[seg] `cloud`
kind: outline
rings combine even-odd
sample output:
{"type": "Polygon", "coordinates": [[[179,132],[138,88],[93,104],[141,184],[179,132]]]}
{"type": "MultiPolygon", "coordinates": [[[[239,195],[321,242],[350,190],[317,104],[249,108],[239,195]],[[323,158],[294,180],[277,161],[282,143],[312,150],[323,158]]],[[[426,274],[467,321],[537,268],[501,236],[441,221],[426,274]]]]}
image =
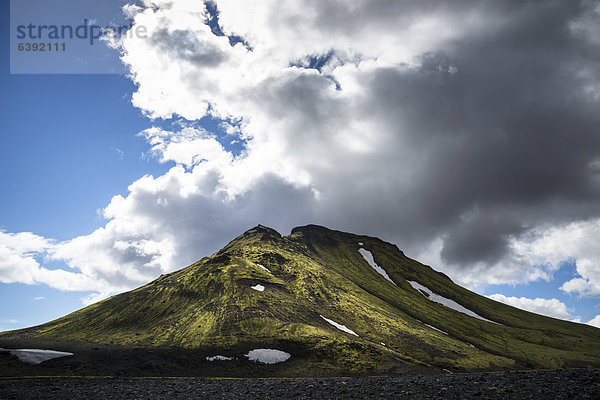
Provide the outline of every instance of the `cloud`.
{"type": "Polygon", "coordinates": [[[561,286],[561,290],[570,293],[574,293],[584,296],[595,296],[600,295],[600,251],[597,240],[600,235],[600,218],[587,221],[571,223],[567,225],[535,229],[527,240],[514,241],[512,245],[513,251],[517,255],[522,264],[546,264],[556,269],[560,266],[560,263],[572,259],[576,260],[576,269],[579,276],[567,281],[561,286]]]}
{"type": "Polygon", "coordinates": [[[600,328],[600,315],[596,315],[594,318],[587,322],[585,323],[587,324],[595,327],[600,328]]]}
{"type": "MultiPolygon", "coordinates": [[[[202,4],[191,12],[189,3],[173,3],[163,10],[148,10],[136,15],[136,22],[150,27],[151,40],[125,39],[121,46],[138,88],[132,102],[153,117],[181,116],[192,120],[207,115],[240,120],[241,135],[248,141],[244,159],[218,171],[219,187],[231,198],[243,193],[267,173],[296,188],[308,188],[319,195],[310,206],[316,219],[325,225],[387,237],[417,255],[436,244],[440,245],[429,258],[467,284],[525,281],[551,277],[552,268],[520,264],[513,245],[542,230],[577,221],[593,221],[600,213],[597,159],[600,155],[600,139],[595,132],[600,119],[592,110],[599,100],[589,89],[596,85],[598,58],[587,51],[595,46],[587,27],[591,26],[587,2],[549,2],[542,9],[515,2],[460,2],[449,6],[430,1],[416,3],[336,1],[335,6],[321,2],[252,2],[216,1],[222,32],[244,38],[251,50],[238,43],[232,47],[225,37],[215,35],[199,22],[208,17],[202,4]],[[188,56],[162,48],[165,30],[194,36],[181,41],[185,51],[208,57],[206,62],[191,62],[188,56]],[[328,55],[319,70],[309,68],[311,57],[328,55]],[[498,267],[510,261],[507,272],[498,267]],[[158,72],[169,79],[155,79],[158,72]],[[563,54],[560,60],[550,54],[563,54]]],[[[166,157],[188,166],[195,155],[190,148],[184,161],[172,155],[166,157]]]]}
{"type": "Polygon", "coordinates": [[[508,297],[501,294],[492,294],[487,297],[499,302],[501,302],[524,310],[559,319],[572,320],[573,316],[569,312],[565,304],[555,298],[550,299],[538,298],[532,299],[524,297],[508,297]]]}
{"type": "MultiPolygon", "coordinates": [[[[153,127],[143,131],[139,134],[145,138],[151,146],[151,151],[157,156],[162,163],[173,161],[180,165],[190,168],[203,162],[208,162],[211,164],[216,164],[216,167],[225,167],[232,163],[233,159],[232,155],[224,149],[222,145],[217,141],[215,136],[206,131],[187,127],[178,132],[165,131],[156,127],[153,127]]],[[[210,167],[210,165],[204,165],[203,168],[210,167]]]]}
{"type": "Polygon", "coordinates": [[[127,4],[122,7],[124,15],[129,18],[133,18],[138,13],[144,10],[143,9],[143,8],[132,3],[133,4],[127,4]]]}
{"type": "Polygon", "coordinates": [[[124,151],[116,147],[111,147],[112,150],[114,150],[117,156],[117,158],[121,160],[124,159],[124,151]]]}
{"type": "Polygon", "coordinates": [[[32,284],[36,281],[34,277],[35,273],[40,270],[39,263],[35,260],[35,255],[45,251],[53,245],[51,241],[42,237],[28,232],[16,233],[17,234],[0,231],[0,281],[4,283],[12,283],[17,282],[21,283],[32,284]]]}
{"type": "MultiPolygon", "coordinates": [[[[481,286],[481,282],[496,284],[508,283],[515,284],[538,280],[552,281],[554,272],[558,271],[564,263],[574,262],[577,274],[574,278],[562,283],[560,289],[568,293],[586,297],[600,296],[600,248],[596,239],[600,233],[600,217],[588,220],[554,225],[547,224],[527,230],[521,235],[508,236],[505,250],[497,260],[492,263],[479,261],[471,265],[470,269],[447,268],[452,272],[459,275],[462,282],[472,286],[481,286]],[[479,274],[487,274],[483,278],[479,274]]],[[[428,261],[432,265],[445,265],[441,255],[443,251],[443,242],[439,239],[421,252],[417,258],[428,261]]],[[[486,237],[489,233],[483,229],[482,236],[486,237]]],[[[477,237],[477,241],[483,240],[477,237]]]]}
{"type": "Polygon", "coordinates": [[[49,269],[41,266],[38,259],[42,259],[55,250],[58,246],[55,242],[29,232],[13,233],[0,232],[0,282],[7,283],[44,284],[60,290],[70,291],[98,290],[102,287],[89,276],[76,272],[67,271],[63,269],[49,269]]]}
{"type": "MultiPolygon", "coordinates": [[[[122,36],[118,45],[136,88],[131,102],[152,119],[179,117],[193,122],[207,116],[229,125],[231,134],[245,144],[242,152],[234,156],[215,132],[209,132],[185,121],[177,132],[154,127],[141,132],[157,161],[176,164],[160,177],[146,176],[132,183],[126,196],[115,196],[102,212],[108,223],[93,233],[41,248],[51,260],[64,260],[72,271],[57,279],[86,279],[76,285],[103,295],[130,288],[210,254],[247,228],[262,222],[286,233],[295,225],[317,223],[339,229],[378,236],[396,243],[410,255],[423,260],[470,287],[494,283],[518,283],[550,278],[563,260],[576,259],[578,276],[562,285],[564,291],[589,296],[597,295],[600,270],[594,238],[600,218],[600,117],[598,113],[600,60],[596,31],[600,17],[587,1],[546,1],[542,7],[519,1],[342,1],[216,1],[218,22],[225,36],[217,36],[205,22],[211,17],[202,1],[145,1],[146,9],[126,9],[136,25],[146,26],[148,38],[122,36]]],[[[12,250],[16,262],[30,264],[30,278],[11,267],[1,274],[18,276],[19,281],[39,282],[45,273],[33,257],[12,250]]]]}
{"type": "Polygon", "coordinates": [[[43,296],[38,296],[33,299],[37,301],[43,300],[46,298],[43,296]]]}

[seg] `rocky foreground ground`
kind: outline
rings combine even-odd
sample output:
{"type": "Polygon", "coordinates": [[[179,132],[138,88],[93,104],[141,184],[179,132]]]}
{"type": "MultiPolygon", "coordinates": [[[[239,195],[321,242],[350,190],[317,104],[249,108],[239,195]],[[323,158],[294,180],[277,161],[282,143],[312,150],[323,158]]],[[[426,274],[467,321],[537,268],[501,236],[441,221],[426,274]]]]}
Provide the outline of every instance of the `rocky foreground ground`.
{"type": "Polygon", "coordinates": [[[343,378],[297,379],[217,379],[193,378],[0,378],[0,399],[196,399],[313,399],[463,399],[467,398],[486,399],[600,399],[600,370],[565,370],[558,371],[491,373],[420,376],[343,378]]]}

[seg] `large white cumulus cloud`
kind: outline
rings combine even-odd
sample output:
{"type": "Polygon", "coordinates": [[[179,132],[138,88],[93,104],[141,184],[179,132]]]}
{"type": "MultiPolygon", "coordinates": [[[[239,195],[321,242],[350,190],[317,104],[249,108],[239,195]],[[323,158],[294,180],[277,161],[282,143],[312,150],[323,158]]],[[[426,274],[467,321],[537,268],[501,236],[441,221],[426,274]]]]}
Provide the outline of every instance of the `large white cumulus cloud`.
{"type": "Polygon", "coordinates": [[[536,313],[560,319],[573,319],[573,316],[569,312],[566,305],[555,298],[549,299],[539,298],[531,299],[523,297],[519,297],[505,296],[501,294],[494,294],[487,296],[492,299],[519,308],[536,313]]]}
{"type": "MultiPolygon", "coordinates": [[[[599,294],[598,246],[592,239],[600,224],[600,158],[598,74],[600,65],[597,8],[590,1],[548,1],[541,5],[518,1],[415,1],[219,0],[207,6],[198,0],[145,1],[146,8],[127,7],[126,12],[148,31],[148,38],[129,36],[116,43],[137,87],[131,101],[152,119],[183,118],[182,128],[171,132],[155,126],[142,133],[158,161],[176,164],[162,177],[145,176],[132,184],[126,197],[115,196],[105,210],[106,227],[45,250],[51,259],[65,260],[70,267],[102,286],[89,288],[104,293],[124,290],[207,255],[250,226],[262,223],[286,233],[292,226],[311,223],[378,236],[391,241],[473,288],[486,284],[548,279],[564,260],[575,259],[579,276],[561,286],[564,291],[593,296],[599,294]],[[240,154],[230,152],[216,132],[208,132],[193,122],[207,115],[229,125],[230,139],[246,143],[240,154]],[[219,28],[206,24],[217,17],[219,28]]],[[[12,255],[27,263],[27,254],[13,250],[12,255]]]]}
{"type": "MultiPolygon", "coordinates": [[[[573,321],[574,322],[582,322],[580,317],[575,317],[571,315],[571,312],[564,303],[555,298],[550,299],[540,298],[530,299],[532,298],[508,296],[496,293],[488,296],[486,296],[496,301],[500,302],[535,313],[555,318],[573,321]]],[[[584,323],[600,328],[600,315],[596,315],[595,317],[584,323]]]]}
{"type": "Polygon", "coordinates": [[[23,232],[15,234],[0,231],[0,282],[7,283],[44,284],[60,290],[77,291],[95,290],[99,293],[108,293],[113,290],[103,282],[95,282],[88,275],[79,272],[45,268],[40,264],[40,260],[55,249],[56,244],[52,241],[37,235],[27,232],[23,232]]]}

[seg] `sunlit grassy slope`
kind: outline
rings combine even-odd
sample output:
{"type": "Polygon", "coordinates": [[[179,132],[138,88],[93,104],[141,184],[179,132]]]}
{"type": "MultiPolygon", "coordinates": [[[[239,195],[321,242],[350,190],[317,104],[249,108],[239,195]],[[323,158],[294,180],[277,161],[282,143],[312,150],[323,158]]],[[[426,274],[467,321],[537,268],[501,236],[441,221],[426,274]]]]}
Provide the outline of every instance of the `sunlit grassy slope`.
{"type": "Polygon", "coordinates": [[[415,365],[455,371],[600,366],[600,329],[529,313],[485,298],[454,284],[448,277],[404,255],[396,246],[375,238],[334,231],[318,226],[310,225],[293,229],[291,235],[283,237],[272,229],[259,226],[244,233],[215,254],[130,292],[115,296],[44,325],[4,334],[0,337],[21,337],[142,347],[174,347],[186,349],[213,349],[215,354],[231,354],[255,347],[270,347],[288,351],[295,357],[328,366],[331,370],[352,372],[389,370],[394,365],[415,365]],[[494,323],[471,317],[434,302],[410,286],[409,281],[416,281],[438,294],[455,301],[494,323]],[[358,251],[362,247],[372,253],[376,263],[386,271],[395,283],[388,281],[368,264],[358,251]],[[324,320],[321,315],[351,329],[357,336],[341,331],[324,320]],[[258,283],[266,288],[261,292],[250,288],[258,283]]]}

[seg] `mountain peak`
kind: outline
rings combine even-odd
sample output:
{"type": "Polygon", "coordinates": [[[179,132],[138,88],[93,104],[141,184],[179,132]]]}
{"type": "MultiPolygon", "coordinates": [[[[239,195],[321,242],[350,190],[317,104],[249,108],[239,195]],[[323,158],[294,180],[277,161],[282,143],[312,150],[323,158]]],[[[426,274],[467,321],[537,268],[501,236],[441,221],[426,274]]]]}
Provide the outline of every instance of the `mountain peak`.
{"type": "Polygon", "coordinates": [[[307,225],[295,227],[291,230],[291,234],[293,234],[299,232],[333,232],[332,230],[323,226],[314,224],[309,224],[307,225]]]}
{"type": "Polygon", "coordinates": [[[274,229],[260,224],[249,229],[237,237],[220,250],[216,255],[222,255],[231,252],[242,251],[252,244],[257,245],[260,243],[271,243],[276,246],[282,239],[282,235],[274,229]]]}
{"type": "Polygon", "coordinates": [[[249,229],[245,232],[232,241],[232,243],[240,241],[244,242],[249,240],[268,241],[277,241],[281,240],[282,236],[279,232],[272,228],[260,224],[249,229]]]}
{"type": "Polygon", "coordinates": [[[254,235],[259,234],[271,236],[279,238],[281,238],[281,234],[274,229],[260,224],[258,224],[258,225],[246,231],[242,236],[254,235]]]}

